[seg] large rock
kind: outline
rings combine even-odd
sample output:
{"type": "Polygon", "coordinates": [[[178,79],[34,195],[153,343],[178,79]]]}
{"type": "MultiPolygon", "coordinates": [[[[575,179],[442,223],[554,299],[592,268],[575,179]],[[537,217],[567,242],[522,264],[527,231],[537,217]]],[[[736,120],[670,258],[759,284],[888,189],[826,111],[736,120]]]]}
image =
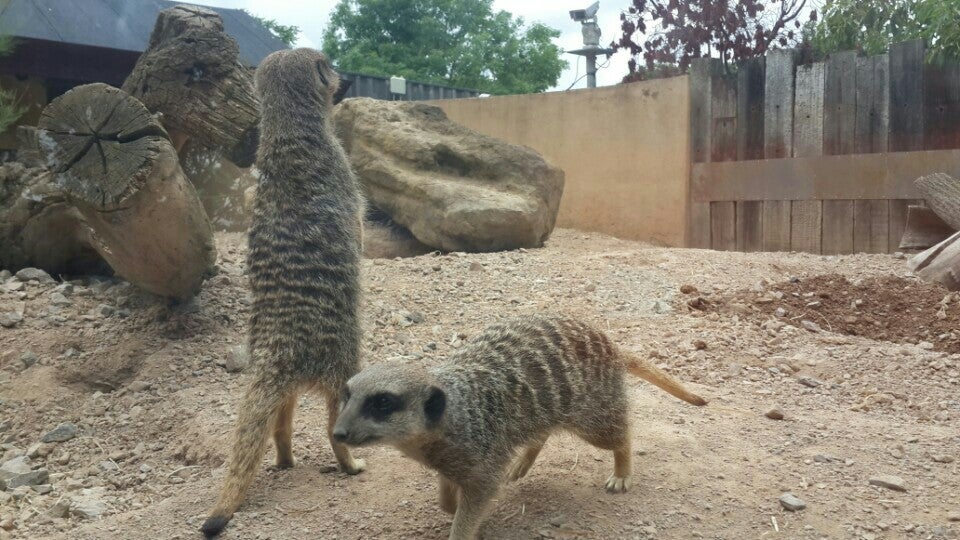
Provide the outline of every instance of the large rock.
{"type": "Polygon", "coordinates": [[[407,228],[421,243],[446,251],[483,252],[542,246],[554,228],[564,183],[564,172],[549,164],[533,150],[483,135],[449,120],[440,108],[423,103],[378,101],[366,98],[344,100],[334,111],[333,122],[366,193],[373,205],[385,212],[397,223],[407,228]]]}

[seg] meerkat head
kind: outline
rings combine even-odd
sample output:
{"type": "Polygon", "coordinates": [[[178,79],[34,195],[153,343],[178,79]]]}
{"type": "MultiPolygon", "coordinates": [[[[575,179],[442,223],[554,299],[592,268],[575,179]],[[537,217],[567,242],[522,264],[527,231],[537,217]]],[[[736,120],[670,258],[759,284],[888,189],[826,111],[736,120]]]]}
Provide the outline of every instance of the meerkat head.
{"type": "Polygon", "coordinates": [[[429,374],[421,368],[392,364],[382,364],[367,368],[350,379],[343,388],[339,415],[332,434],[336,440],[351,446],[360,446],[376,444],[399,444],[423,436],[436,429],[440,424],[446,410],[446,395],[429,374]]]}
{"type": "Polygon", "coordinates": [[[328,108],[332,106],[334,97],[340,84],[339,75],[334,71],[325,55],[317,50],[306,48],[299,48],[290,50],[281,50],[270,54],[258,66],[255,76],[255,83],[261,102],[266,103],[294,95],[315,97],[328,108]]]}

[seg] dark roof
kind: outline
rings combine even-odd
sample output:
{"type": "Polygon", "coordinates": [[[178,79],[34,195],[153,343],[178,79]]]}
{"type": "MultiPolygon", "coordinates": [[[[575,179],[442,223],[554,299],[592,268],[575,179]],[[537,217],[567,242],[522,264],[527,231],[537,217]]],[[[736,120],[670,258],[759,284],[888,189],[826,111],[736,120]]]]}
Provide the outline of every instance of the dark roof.
{"type": "MultiPolygon", "coordinates": [[[[163,0],[0,0],[0,33],[18,37],[137,52],[142,52],[146,47],[158,13],[175,5],[189,3],[163,0]]],[[[222,16],[226,32],[239,43],[241,63],[255,67],[269,53],[288,47],[244,10],[207,7],[222,16]]]]}

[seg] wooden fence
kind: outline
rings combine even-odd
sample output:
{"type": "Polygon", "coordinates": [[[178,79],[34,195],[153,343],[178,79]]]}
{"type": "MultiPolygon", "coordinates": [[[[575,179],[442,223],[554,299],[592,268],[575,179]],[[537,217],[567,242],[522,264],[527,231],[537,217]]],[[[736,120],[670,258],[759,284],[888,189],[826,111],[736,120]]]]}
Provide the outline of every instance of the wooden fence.
{"type": "Polygon", "coordinates": [[[908,205],[920,202],[913,181],[920,176],[939,171],[960,177],[960,66],[925,63],[923,42],[915,41],[894,45],[888,54],[864,58],[851,51],[833,55],[826,61],[798,66],[796,50],[780,50],[726,70],[717,59],[698,60],[690,69],[690,109],[691,170],[688,238],[692,247],[748,251],[802,251],[827,254],[895,251],[900,241],[908,205]]]}

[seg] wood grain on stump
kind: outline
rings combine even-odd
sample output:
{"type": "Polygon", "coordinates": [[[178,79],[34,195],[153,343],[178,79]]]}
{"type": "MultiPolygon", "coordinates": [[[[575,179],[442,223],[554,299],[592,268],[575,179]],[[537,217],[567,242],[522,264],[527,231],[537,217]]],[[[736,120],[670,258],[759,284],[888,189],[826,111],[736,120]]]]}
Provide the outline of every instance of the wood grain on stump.
{"type": "Polygon", "coordinates": [[[91,244],[118,274],[146,290],[167,297],[186,299],[195,294],[212,267],[215,255],[211,227],[195,190],[180,168],[177,155],[162,125],[140,102],[119,89],[98,83],[76,87],[49,104],[41,116],[38,135],[41,156],[54,175],[54,183],[82,216],[91,233],[91,244]]]}
{"type": "Polygon", "coordinates": [[[147,48],[122,87],[124,91],[140,100],[150,111],[163,113],[162,122],[176,141],[187,137],[194,138],[208,148],[221,149],[226,157],[241,167],[251,166],[255,156],[259,104],[254,92],[251,72],[239,63],[239,45],[225,32],[220,16],[211,10],[195,6],[180,5],[164,10],[159,14],[147,48]]]}

